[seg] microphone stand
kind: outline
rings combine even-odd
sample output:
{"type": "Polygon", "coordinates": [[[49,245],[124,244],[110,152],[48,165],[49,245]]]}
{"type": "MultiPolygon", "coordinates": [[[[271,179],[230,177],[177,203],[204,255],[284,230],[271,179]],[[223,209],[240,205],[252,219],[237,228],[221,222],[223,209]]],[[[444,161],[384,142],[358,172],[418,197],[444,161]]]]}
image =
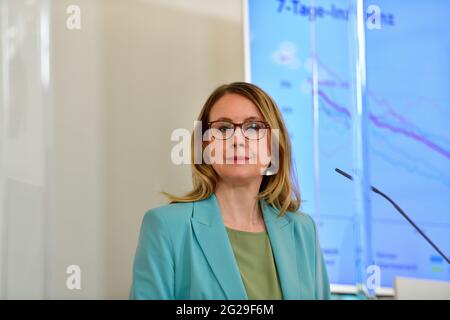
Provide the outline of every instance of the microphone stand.
{"type": "MultiPolygon", "coordinates": [[[[380,195],[392,204],[397,210],[419,233],[445,260],[449,265],[450,263],[449,258],[433,243],[431,239],[429,239],[426,235],[409,217],[392,199],[382,192],[376,188],[372,186],[371,185],[371,190],[376,193],[380,195]]],[[[335,171],[347,178],[351,180],[353,180],[352,176],[342,170],[338,168],[335,168],[335,171]]]]}

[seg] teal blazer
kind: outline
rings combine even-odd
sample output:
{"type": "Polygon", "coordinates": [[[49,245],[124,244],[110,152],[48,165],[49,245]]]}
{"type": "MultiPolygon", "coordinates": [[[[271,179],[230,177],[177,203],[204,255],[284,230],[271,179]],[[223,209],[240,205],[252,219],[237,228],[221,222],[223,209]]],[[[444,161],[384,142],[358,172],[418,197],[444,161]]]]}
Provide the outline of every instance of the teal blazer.
{"type": "MultiPolygon", "coordinates": [[[[210,197],[201,201],[171,204],[151,209],[145,213],[142,223],[133,266],[133,277],[129,299],[225,299],[244,300],[248,299],[235,257],[226,231],[215,194],[213,192],[210,197]]],[[[330,293],[329,280],[317,236],[316,226],[311,217],[301,212],[288,212],[282,217],[278,217],[278,209],[260,200],[262,211],[272,248],[276,266],[284,299],[329,299],[330,293]]]]}

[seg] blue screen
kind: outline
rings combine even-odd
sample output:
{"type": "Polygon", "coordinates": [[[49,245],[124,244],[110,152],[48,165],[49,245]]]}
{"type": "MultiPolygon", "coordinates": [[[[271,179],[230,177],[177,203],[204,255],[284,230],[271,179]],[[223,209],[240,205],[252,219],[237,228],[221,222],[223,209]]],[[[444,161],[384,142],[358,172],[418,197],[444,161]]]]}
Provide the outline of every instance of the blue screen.
{"type": "MultiPolygon", "coordinates": [[[[350,172],[354,165],[352,128],[354,92],[352,88],[354,56],[354,44],[349,40],[355,32],[355,26],[350,23],[348,7],[356,1],[315,1],[315,20],[310,14],[311,1],[271,0],[247,0],[249,67],[249,80],[262,88],[272,96],[281,110],[290,136],[302,200],[301,210],[311,215],[318,225],[320,241],[325,258],[330,279],[333,284],[354,285],[356,280],[355,268],[353,219],[354,211],[354,184],[333,171],[337,167],[350,172]],[[317,51],[318,98],[318,134],[313,139],[312,43],[317,51]],[[314,21],[314,34],[310,27],[314,21]]],[[[370,28],[368,24],[365,31],[368,125],[367,151],[370,183],[391,197],[447,256],[450,251],[450,25],[448,21],[450,1],[444,0],[422,1],[402,1],[382,0],[369,3],[381,9],[378,19],[379,28],[370,28]]],[[[450,281],[450,266],[387,201],[376,194],[370,194],[372,255],[381,272],[381,286],[391,288],[395,277],[399,276],[450,281]]],[[[366,19],[373,19],[368,9],[366,19]]]]}

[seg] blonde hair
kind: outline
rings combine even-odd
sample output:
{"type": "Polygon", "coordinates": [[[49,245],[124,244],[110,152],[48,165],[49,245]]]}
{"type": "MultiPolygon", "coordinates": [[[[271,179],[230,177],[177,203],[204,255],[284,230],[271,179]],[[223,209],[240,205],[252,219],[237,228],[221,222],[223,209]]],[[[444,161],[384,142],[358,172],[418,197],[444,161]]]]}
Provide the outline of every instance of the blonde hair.
{"type": "MultiPolygon", "coordinates": [[[[299,209],[301,200],[297,185],[297,179],[293,163],[290,143],[287,130],[284,123],[280,112],[275,102],[269,95],[256,85],[245,82],[233,82],[233,83],[221,85],[213,91],[206,101],[198,117],[198,121],[201,121],[202,127],[202,134],[206,130],[210,112],[215,103],[227,93],[239,94],[253,102],[262,114],[265,120],[272,129],[279,129],[279,168],[277,173],[269,176],[265,175],[263,177],[258,195],[258,199],[264,199],[268,204],[273,206],[279,210],[279,216],[285,215],[286,211],[295,212],[299,209]]],[[[170,203],[199,201],[208,198],[214,191],[219,177],[211,165],[203,162],[199,164],[194,162],[194,135],[192,135],[191,142],[191,152],[192,174],[193,189],[184,196],[178,196],[172,195],[166,192],[161,192],[170,199],[170,203]]]]}

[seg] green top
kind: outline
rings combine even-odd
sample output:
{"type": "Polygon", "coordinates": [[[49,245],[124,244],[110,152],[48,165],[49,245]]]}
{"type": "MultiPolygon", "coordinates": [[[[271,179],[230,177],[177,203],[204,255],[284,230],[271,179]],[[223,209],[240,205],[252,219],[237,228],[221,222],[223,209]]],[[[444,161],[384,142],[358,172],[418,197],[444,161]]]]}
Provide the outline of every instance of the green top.
{"type": "Polygon", "coordinates": [[[226,227],[226,228],[240,272],[247,294],[249,300],[255,300],[259,299],[268,300],[282,300],[282,294],[270,242],[267,231],[259,232],[250,232],[237,230],[226,227]]]}

